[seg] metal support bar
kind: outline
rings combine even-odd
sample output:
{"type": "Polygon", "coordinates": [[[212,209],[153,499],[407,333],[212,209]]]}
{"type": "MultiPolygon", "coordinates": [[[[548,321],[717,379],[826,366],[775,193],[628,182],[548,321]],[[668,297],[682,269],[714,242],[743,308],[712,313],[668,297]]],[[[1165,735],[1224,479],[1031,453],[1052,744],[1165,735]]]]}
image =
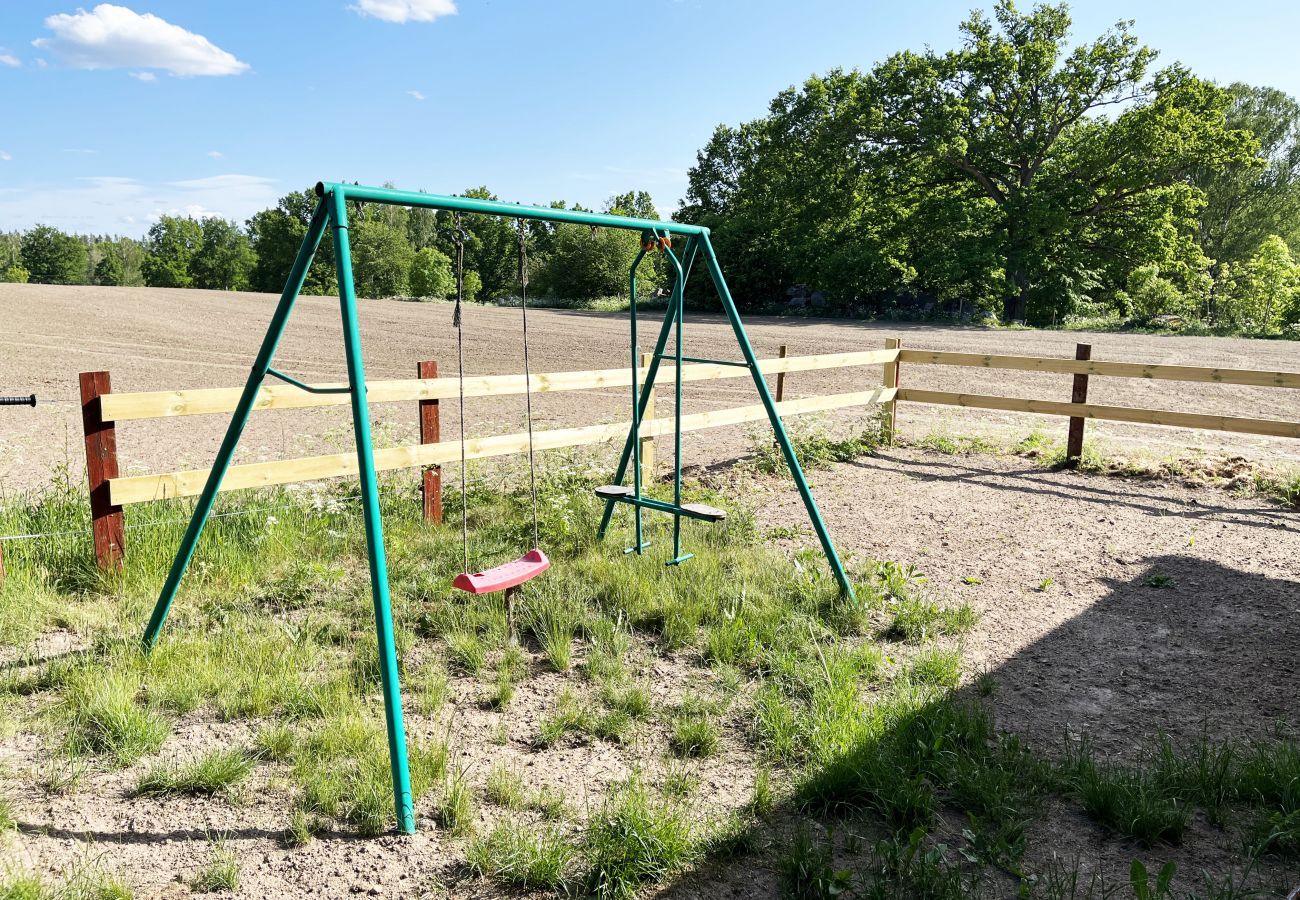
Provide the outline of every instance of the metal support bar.
{"type": "Polygon", "coordinates": [[[339,289],[348,375],[352,393],[351,405],[360,480],[363,517],[366,539],[375,619],[395,810],[398,828],[402,833],[414,833],[415,827],[391,608],[387,570],[362,352],[348,234],[346,203],[342,193],[332,193],[328,199],[333,227],[336,270],[339,289]]]}
{"type": "Polygon", "coordinates": [[[286,282],[284,289],[212,467],[143,636],[143,647],[147,652],[155,645],[198,541],[209,517],[218,492],[270,364],[324,232],[328,216],[323,202],[315,210],[286,282]]]}
{"type": "MultiPolygon", "coordinates": [[[[641,407],[639,394],[638,373],[639,356],[637,310],[637,271],[646,254],[644,242],[632,263],[629,272],[630,324],[631,363],[632,369],[631,385],[633,418],[632,431],[639,434],[641,429],[641,407]]],[[[642,512],[641,507],[634,509],[633,544],[631,549],[639,555],[645,547],[642,512]]],[[[642,490],[641,453],[641,442],[636,440],[633,444],[633,462],[634,496],[640,498],[642,490]]]]}
{"type": "Polygon", "coordinates": [[[351,387],[339,388],[321,388],[312,386],[285,374],[280,372],[274,368],[268,367],[267,374],[296,387],[313,394],[345,394],[351,391],[351,387]]]}
{"type": "MultiPolygon", "coordinates": [[[[660,357],[670,335],[674,319],[674,312],[671,303],[665,315],[646,373],[645,383],[651,385],[655,383],[659,369],[660,357]]],[[[629,433],[611,484],[621,484],[633,453],[633,441],[639,440],[638,430],[634,427],[629,429],[629,433]]],[[[698,239],[690,238],[683,253],[684,261],[683,270],[688,276],[698,251],[698,239]]],[[[614,502],[608,498],[598,531],[598,539],[603,539],[607,533],[614,509],[614,502]]],[[[651,391],[643,391],[636,412],[637,418],[644,419],[649,398],[653,396],[651,391]]]]}
{"type": "Polygon", "coordinates": [[[741,361],[734,361],[695,357],[691,356],[681,356],[682,361],[692,363],[713,364],[727,366],[745,368],[750,368],[748,363],[741,361]]]}
{"type": "Polygon", "coordinates": [[[754,383],[775,432],[777,440],[831,569],[844,595],[850,598],[854,596],[852,585],[844,569],[816,502],[808,485],[795,451],[782,423],[757,362],[753,349],[732,298],[707,233],[700,240],[705,261],[743,355],[750,367],[754,383]]]}

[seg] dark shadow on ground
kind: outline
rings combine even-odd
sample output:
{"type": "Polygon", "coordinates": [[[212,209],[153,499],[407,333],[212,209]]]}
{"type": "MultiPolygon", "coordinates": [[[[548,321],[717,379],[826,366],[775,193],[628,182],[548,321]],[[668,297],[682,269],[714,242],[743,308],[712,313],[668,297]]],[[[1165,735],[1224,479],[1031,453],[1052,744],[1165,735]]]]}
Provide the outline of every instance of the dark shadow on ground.
{"type": "Polygon", "coordinates": [[[1207,488],[1192,501],[1175,507],[1176,502],[1166,493],[1141,491],[1146,480],[1138,476],[1104,475],[1080,475],[1069,483],[1069,491],[1059,490],[1061,474],[1050,469],[1028,468],[1021,470],[982,466],[972,458],[957,462],[927,454],[924,459],[913,459],[885,450],[846,464],[870,471],[900,471],[924,481],[943,481],[969,483],[1036,496],[1051,495],[1108,506],[1122,506],[1163,517],[1171,516],[1171,507],[1176,508],[1178,517],[1209,520],[1230,519],[1233,523],[1273,529],[1300,529],[1300,516],[1262,500],[1249,508],[1223,505],[1216,500],[1215,489],[1207,488]]]}
{"type": "MultiPolygon", "coordinates": [[[[1270,738],[1280,723],[1294,730],[1300,721],[1300,561],[1296,579],[1270,578],[1181,555],[1157,555],[1146,559],[1143,573],[1130,581],[1108,581],[1109,593],[1084,612],[1039,638],[989,673],[995,687],[987,698],[972,683],[958,690],[959,699],[991,709],[998,732],[1020,735],[1037,754],[1057,759],[1068,737],[1089,736],[1102,756],[1125,764],[1152,750],[1160,732],[1182,745],[1206,735],[1214,742],[1270,738]]],[[[1176,887],[1183,891],[1202,889],[1201,872],[1228,872],[1239,857],[1241,835],[1216,827],[1199,813],[1180,845],[1146,849],[1093,823],[1074,800],[1051,799],[1031,827],[1024,865],[1031,872],[1054,854],[1068,860],[1078,857],[1082,872],[1105,871],[1107,883],[1122,886],[1116,897],[1132,896],[1128,884],[1130,861],[1140,857],[1154,873],[1166,860],[1177,864],[1176,887]]],[[[677,898],[777,896],[777,877],[771,866],[775,853],[756,853],[709,864],[679,880],[661,895],[677,898]]],[[[1300,880],[1295,863],[1267,857],[1256,872],[1266,896],[1282,896],[1300,880]]],[[[947,844],[952,859],[963,842],[964,812],[948,803],[932,835],[947,844]]],[[[779,809],[772,820],[786,825],[757,829],[754,840],[778,850],[788,841],[789,824],[804,817],[797,805],[779,809]]],[[[988,896],[1015,896],[1018,880],[994,869],[988,896]]],[[[853,827],[884,831],[867,813],[853,827]]]]}

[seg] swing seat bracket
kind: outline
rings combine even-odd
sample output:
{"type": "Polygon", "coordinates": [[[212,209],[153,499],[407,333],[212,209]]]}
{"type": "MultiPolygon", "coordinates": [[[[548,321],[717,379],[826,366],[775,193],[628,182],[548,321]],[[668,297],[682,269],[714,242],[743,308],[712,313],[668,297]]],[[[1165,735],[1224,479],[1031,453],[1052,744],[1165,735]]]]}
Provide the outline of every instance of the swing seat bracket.
{"type": "Polygon", "coordinates": [[[480,572],[458,574],[453,582],[453,587],[474,594],[482,594],[500,592],[527,582],[544,572],[550,567],[550,561],[542,550],[534,548],[518,559],[480,572]]]}

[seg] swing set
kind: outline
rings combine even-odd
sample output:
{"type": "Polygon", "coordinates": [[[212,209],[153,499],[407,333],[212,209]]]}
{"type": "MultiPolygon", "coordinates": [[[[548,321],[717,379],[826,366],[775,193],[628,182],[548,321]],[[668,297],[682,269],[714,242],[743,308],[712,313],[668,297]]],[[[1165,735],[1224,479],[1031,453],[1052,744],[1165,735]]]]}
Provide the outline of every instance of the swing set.
{"type": "Polygon", "coordinates": [[[453,587],[470,595],[505,592],[508,606],[521,586],[550,568],[539,534],[528,333],[528,223],[533,220],[640,231],[642,243],[629,271],[632,421],[611,483],[595,490],[605,504],[597,535],[605,538],[617,504],[633,507],[633,543],[623,552],[641,554],[647,549],[642,516],[647,509],[673,516],[673,548],[666,565],[679,566],[693,556],[682,551],[682,518],[718,523],[726,512],[700,503],[682,503],[682,364],[707,363],[748,369],[834,577],[847,597],[854,593],[773,401],[711,245],[708,229],[697,225],[337,183],[317,183],[315,191],[319,200],[264,338],[145,631],[142,642],[146,653],[156,644],[264,381],[270,376],[311,393],[350,394],[379,657],[397,825],[403,834],[415,831],[388,579],[348,231],[347,201],[447,210],[453,214],[457,292],[452,324],[457,334],[462,494],[467,483],[464,387],[464,246],[468,236],[461,223],[462,213],[486,214],[516,219],[519,237],[519,266],[533,547],[512,562],[475,572],[470,565],[467,499],[462,501],[463,571],[454,578],[453,587]],[[276,349],[326,229],[332,232],[348,380],[347,387],[317,388],[272,368],[276,349]],[[671,359],[675,368],[673,501],[644,496],[640,461],[642,426],[662,361],[671,359]],[[708,359],[683,355],[684,289],[695,262],[702,257],[740,349],[741,360],[708,359]],[[638,381],[637,271],[651,253],[664,253],[674,275],[668,306],[642,381],[638,381]],[[673,238],[685,239],[680,255],[673,250],[673,238]],[[633,466],[631,484],[625,484],[629,463],[633,466]],[[670,336],[676,336],[672,353],[666,352],[670,336]]]}

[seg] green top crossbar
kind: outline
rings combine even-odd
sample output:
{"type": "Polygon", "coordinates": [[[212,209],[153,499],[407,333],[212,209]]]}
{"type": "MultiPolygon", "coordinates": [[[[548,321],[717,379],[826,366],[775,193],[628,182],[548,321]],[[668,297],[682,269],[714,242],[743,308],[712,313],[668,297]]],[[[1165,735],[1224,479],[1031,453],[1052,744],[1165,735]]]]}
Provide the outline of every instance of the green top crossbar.
{"type": "Polygon", "coordinates": [[[318,197],[336,193],[350,200],[396,205],[488,214],[508,217],[573,223],[601,227],[643,231],[653,228],[661,232],[690,236],[709,233],[706,227],[681,223],[520,204],[474,198],[404,191],[394,189],[321,182],[315,188],[318,197]]]}

